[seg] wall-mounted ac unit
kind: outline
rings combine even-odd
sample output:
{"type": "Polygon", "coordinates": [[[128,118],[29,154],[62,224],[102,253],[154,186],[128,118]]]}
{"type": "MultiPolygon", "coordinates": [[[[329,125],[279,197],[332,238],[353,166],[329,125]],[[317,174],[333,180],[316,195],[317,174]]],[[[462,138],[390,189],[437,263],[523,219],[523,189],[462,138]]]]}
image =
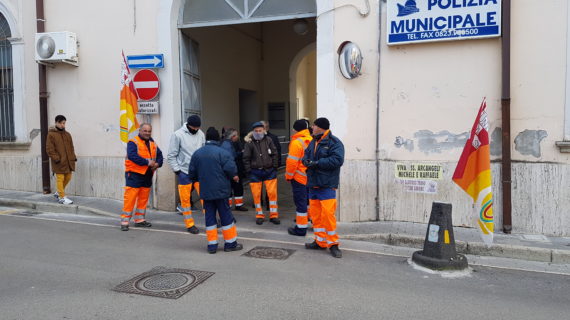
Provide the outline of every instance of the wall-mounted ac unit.
{"type": "Polygon", "coordinates": [[[76,66],[78,65],[77,42],[76,34],[68,31],[61,32],[36,33],[35,42],[35,58],[38,63],[56,63],[61,62],[71,64],[76,66]]]}

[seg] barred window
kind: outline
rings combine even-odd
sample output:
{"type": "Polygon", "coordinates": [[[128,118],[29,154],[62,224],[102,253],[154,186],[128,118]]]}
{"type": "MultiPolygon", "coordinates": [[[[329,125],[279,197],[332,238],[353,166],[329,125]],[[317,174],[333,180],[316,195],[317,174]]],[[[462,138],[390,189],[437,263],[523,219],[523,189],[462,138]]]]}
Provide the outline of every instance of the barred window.
{"type": "Polygon", "coordinates": [[[14,102],[12,56],[12,46],[9,40],[11,33],[8,23],[4,15],[0,14],[0,142],[11,142],[16,140],[14,122],[14,102]]]}

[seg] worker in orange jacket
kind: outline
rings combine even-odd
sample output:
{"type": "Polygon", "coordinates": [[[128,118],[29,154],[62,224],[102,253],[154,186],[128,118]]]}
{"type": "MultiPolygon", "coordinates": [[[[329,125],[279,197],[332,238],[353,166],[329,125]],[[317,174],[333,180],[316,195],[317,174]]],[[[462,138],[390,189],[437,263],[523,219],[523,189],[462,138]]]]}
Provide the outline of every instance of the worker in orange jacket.
{"type": "Polygon", "coordinates": [[[129,231],[129,222],[132,216],[132,212],[136,203],[135,219],[134,217],[135,227],[152,227],[151,223],[145,220],[146,209],[152,183],[152,178],[154,173],[163,163],[163,156],[161,151],[151,137],[152,127],[149,123],[145,123],[140,126],[138,136],[130,140],[127,145],[127,157],[125,161],[125,171],[126,185],[124,195],[124,199],[123,212],[121,216],[121,231],[129,231]]]}
{"type": "Polygon", "coordinates": [[[294,201],[296,208],[296,226],[288,228],[288,233],[297,236],[305,236],[308,228],[308,219],[307,200],[308,194],[306,168],[302,162],[305,151],[312,139],[309,130],[309,122],[304,119],[296,120],[293,126],[294,135],[292,135],[289,145],[288,155],[286,161],[286,172],[285,177],[291,184],[294,201]]]}

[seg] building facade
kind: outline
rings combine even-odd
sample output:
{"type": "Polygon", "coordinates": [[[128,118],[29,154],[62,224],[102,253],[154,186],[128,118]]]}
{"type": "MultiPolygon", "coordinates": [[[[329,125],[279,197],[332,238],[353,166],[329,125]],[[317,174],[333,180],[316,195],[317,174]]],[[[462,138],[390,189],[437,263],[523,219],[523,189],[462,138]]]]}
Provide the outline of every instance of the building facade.
{"type": "MultiPolygon", "coordinates": [[[[344,141],[347,159],[341,173],[339,220],[348,222],[381,220],[427,222],[432,200],[453,203],[455,225],[475,226],[470,198],[450,180],[482,100],[486,96],[490,125],[495,220],[498,230],[502,224],[502,99],[504,79],[502,54],[505,48],[501,37],[388,45],[390,12],[399,6],[410,16],[428,1],[380,0],[155,0],[80,2],[68,0],[43,0],[46,32],[71,31],[78,36],[79,66],[57,63],[47,69],[48,117],[50,126],[56,114],[64,114],[74,139],[78,160],[76,173],[69,188],[69,194],[122,199],[124,148],[119,139],[119,103],[121,55],[164,54],[164,68],[156,69],[160,79],[159,114],[139,115],[139,120],[153,123],[153,137],[166,153],[171,133],[179,128],[189,114],[201,114],[204,126],[236,127],[244,134],[252,120],[270,119],[275,133],[287,137],[291,123],[298,118],[329,117],[332,131],[344,141]],[[360,77],[348,80],[339,72],[338,49],[346,40],[358,45],[364,58],[360,77]],[[403,179],[397,174],[412,167],[437,168],[435,175],[424,179],[403,179]]],[[[570,237],[570,159],[566,140],[570,142],[570,97],[569,5],[567,0],[538,1],[516,0],[510,10],[510,117],[512,231],[570,237]]],[[[3,98],[0,133],[0,188],[42,192],[38,68],[35,58],[36,2],[20,0],[0,0],[0,30],[3,34],[0,62],[2,69],[3,98]]],[[[167,165],[157,173],[152,205],[161,209],[175,209],[175,177],[167,165]]],[[[444,7],[462,5],[464,1],[429,1],[444,7]]],[[[476,1],[483,6],[504,1],[476,1]]]]}

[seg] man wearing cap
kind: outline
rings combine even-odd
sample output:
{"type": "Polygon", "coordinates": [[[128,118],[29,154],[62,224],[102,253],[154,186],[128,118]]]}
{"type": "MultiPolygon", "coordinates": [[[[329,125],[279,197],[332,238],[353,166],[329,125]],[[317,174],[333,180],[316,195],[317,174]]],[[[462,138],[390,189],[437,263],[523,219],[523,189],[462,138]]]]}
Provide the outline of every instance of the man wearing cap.
{"type": "Polygon", "coordinates": [[[243,163],[242,158],[243,152],[243,148],[235,147],[239,145],[239,138],[238,131],[233,128],[229,128],[223,132],[222,130],[224,138],[221,144],[222,148],[230,153],[235,161],[236,165],[238,169],[238,176],[241,180],[237,182],[231,180],[232,192],[234,198],[233,200],[231,194],[228,201],[230,208],[235,201],[235,210],[240,211],[249,211],[244,205],[243,197],[244,193],[243,185],[241,179],[244,175],[243,170],[243,163]],[[241,165],[242,169],[240,171],[240,161],[241,165]]]}
{"type": "Polygon", "coordinates": [[[121,231],[129,231],[129,222],[132,216],[132,212],[136,205],[135,215],[134,217],[135,227],[152,227],[151,223],[145,220],[146,209],[152,183],[152,178],[154,173],[163,163],[163,158],[162,153],[152,138],[152,127],[149,123],[145,123],[140,126],[138,135],[127,143],[127,157],[125,160],[125,171],[126,185],[124,193],[124,199],[123,212],[121,216],[121,231]]]}
{"type": "Polygon", "coordinates": [[[319,118],[314,121],[313,128],[313,139],[305,151],[302,162],[307,168],[307,174],[308,180],[310,213],[312,220],[315,239],[312,243],[305,243],[307,249],[324,249],[329,248],[332,256],[337,258],[341,258],[342,254],[339,248],[338,236],[336,232],[336,190],[339,184],[340,167],[344,164],[344,147],[341,141],[337,137],[332,135],[328,119],[324,118],[319,118]]]}
{"type": "Polygon", "coordinates": [[[256,211],[256,224],[260,225],[263,224],[265,216],[261,206],[261,198],[262,184],[265,183],[269,199],[270,211],[270,222],[277,224],[281,224],[278,217],[277,194],[277,179],[278,157],[277,150],[272,140],[267,136],[262,122],[257,122],[253,124],[253,131],[250,139],[247,135],[245,139],[246,143],[243,156],[245,171],[249,176],[250,184],[256,211]]]}
{"type": "Polygon", "coordinates": [[[188,171],[191,180],[200,182],[201,186],[201,191],[200,195],[205,209],[206,233],[208,243],[207,248],[208,252],[212,254],[216,253],[218,246],[218,239],[216,212],[219,213],[224,241],[224,251],[236,251],[240,250],[244,247],[237,242],[237,232],[233,216],[228,203],[228,199],[231,194],[230,179],[238,183],[237,168],[235,162],[230,153],[220,147],[219,143],[220,139],[219,133],[215,128],[209,127],[206,133],[206,145],[195,152],[192,157],[188,171]]]}
{"type": "Polygon", "coordinates": [[[169,150],[167,157],[168,162],[174,172],[178,177],[178,188],[181,205],[180,211],[182,211],[187,232],[198,235],[199,231],[192,216],[190,196],[194,187],[199,194],[200,192],[200,186],[198,182],[190,179],[188,174],[188,170],[191,159],[195,151],[204,146],[206,141],[204,133],[200,130],[201,122],[200,116],[193,115],[188,118],[186,123],[179,129],[173,133],[170,139],[169,150]]]}
{"type": "Polygon", "coordinates": [[[294,133],[290,141],[288,155],[286,161],[286,170],[285,177],[291,184],[294,201],[296,208],[296,226],[288,228],[288,233],[292,235],[301,236],[305,236],[307,231],[308,224],[307,203],[307,194],[308,194],[306,168],[302,162],[305,150],[312,140],[309,130],[309,122],[304,119],[296,120],[293,126],[294,133]]]}

